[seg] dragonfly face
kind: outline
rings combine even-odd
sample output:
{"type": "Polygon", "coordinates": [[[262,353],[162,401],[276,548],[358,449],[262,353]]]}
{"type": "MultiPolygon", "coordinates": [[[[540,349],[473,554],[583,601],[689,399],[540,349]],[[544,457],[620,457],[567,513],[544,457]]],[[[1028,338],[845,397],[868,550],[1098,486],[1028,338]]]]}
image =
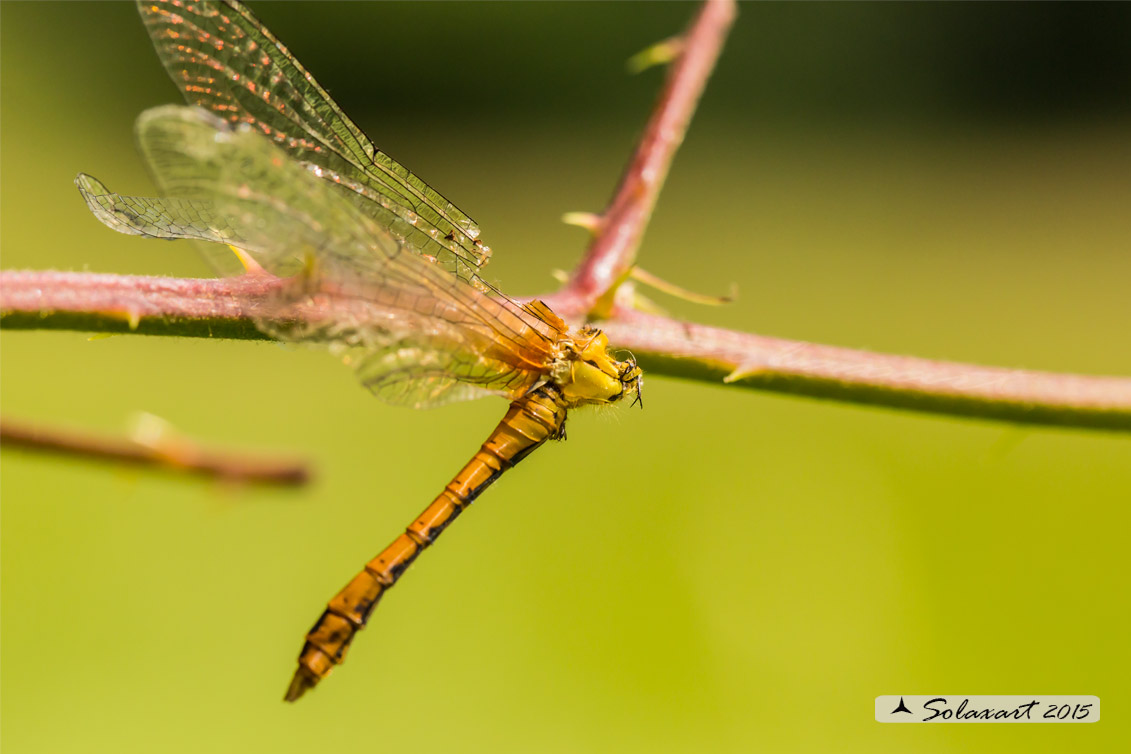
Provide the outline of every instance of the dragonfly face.
{"type": "Polygon", "coordinates": [[[607,336],[596,328],[584,327],[578,333],[577,337],[563,339],[560,344],[560,353],[552,370],[554,380],[570,406],[617,402],[631,392],[636,394],[638,402],[642,383],[642,373],[633,356],[624,361],[618,361],[610,354],[607,336]]]}

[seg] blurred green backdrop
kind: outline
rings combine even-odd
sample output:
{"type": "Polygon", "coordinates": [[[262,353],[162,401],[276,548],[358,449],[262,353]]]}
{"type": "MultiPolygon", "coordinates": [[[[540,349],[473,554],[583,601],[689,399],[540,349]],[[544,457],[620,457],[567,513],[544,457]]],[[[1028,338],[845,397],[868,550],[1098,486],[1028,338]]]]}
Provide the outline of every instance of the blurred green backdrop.
{"type": "MultiPolygon", "coordinates": [[[[302,492],[223,489],[195,481],[4,451],[2,483],[2,743],[5,752],[480,751],[1109,751],[1129,736],[1127,565],[1131,445],[1125,436],[1013,428],[649,379],[646,410],[577,416],[567,443],[543,450],[490,491],[382,606],[342,669],[297,707],[280,701],[304,632],[333,593],[434,495],[503,413],[497,400],[416,413],[374,402],[329,355],[268,344],[4,332],[2,411],[11,416],[120,433],[134,411],[151,411],[213,446],[303,452],[318,466],[318,482],[302,492]],[[881,693],[1097,693],[1108,714],[1093,726],[883,726],[872,721],[872,699],[881,693]]],[[[762,333],[925,356],[1067,371],[1131,375],[1128,341],[1131,217],[1131,5],[746,5],[673,171],[640,255],[648,270],[693,289],[720,292],[738,282],[741,301],[712,311],[672,301],[677,315],[762,333]]],[[[474,216],[497,253],[490,271],[505,290],[523,295],[551,289],[550,270],[574,265],[586,239],[559,214],[603,206],[649,109],[662,74],[624,75],[626,57],[682,28],[694,6],[675,4],[291,4],[252,6],[377,143],[474,216]]],[[[70,182],[81,169],[128,193],[152,188],[132,145],[131,122],[142,109],[177,99],[130,4],[4,4],[0,8],[2,266],[185,276],[210,274],[191,246],[122,237],[91,218],[70,182]]]]}

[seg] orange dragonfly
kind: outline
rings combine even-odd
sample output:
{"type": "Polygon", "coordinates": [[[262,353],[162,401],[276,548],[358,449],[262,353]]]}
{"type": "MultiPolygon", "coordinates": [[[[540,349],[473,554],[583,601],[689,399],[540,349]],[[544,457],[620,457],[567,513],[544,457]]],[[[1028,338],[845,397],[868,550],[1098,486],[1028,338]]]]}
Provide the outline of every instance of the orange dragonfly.
{"type": "Polygon", "coordinates": [[[258,327],[277,339],[326,344],[356,370],[363,384],[388,402],[418,407],[489,395],[506,396],[511,407],[475,455],[419,516],[333,598],[307,635],[285,700],[294,702],[342,662],[350,644],[380,599],[419,555],[488,485],[548,439],[564,439],[567,411],[581,405],[614,403],[632,394],[639,402],[642,375],[633,357],[618,361],[601,331],[588,326],[572,329],[540,301],[520,305],[483,281],[478,272],[490,256],[473,221],[423,181],[377,149],[288,51],[247,9],[235,1],[143,0],[138,7],[162,62],[192,107],[166,106],[145,111],[137,121],[138,142],[163,193],[161,198],[118,195],[84,173],[75,182],[92,212],[107,226],[126,234],[207,241],[222,272],[232,272],[236,258],[252,273],[263,270],[282,279],[277,294],[254,312],[258,327]],[[333,315],[318,316],[332,299],[333,315]]]}

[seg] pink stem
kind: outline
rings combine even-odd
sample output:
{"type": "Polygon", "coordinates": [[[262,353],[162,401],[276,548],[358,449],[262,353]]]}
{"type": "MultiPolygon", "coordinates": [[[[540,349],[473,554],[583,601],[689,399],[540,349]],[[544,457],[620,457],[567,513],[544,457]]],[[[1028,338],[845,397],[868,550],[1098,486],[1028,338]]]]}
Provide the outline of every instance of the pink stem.
{"type": "Polygon", "coordinates": [[[682,41],[682,51],[669,68],[665,85],[635,153],[610,204],[601,217],[595,236],[583,259],[564,290],[586,302],[586,311],[592,311],[598,299],[615,286],[634,261],[636,252],[675,153],[681,144],[695,108],[722,48],[726,34],[737,12],[732,0],[706,0],[682,41]]]}
{"type": "Polygon", "coordinates": [[[721,379],[729,383],[764,389],[875,405],[1027,423],[1131,430],[1131,378],[1066,374],[984,366],[880,353],[764,336],[677,321],[632,310],[622,310],[601,325],[612,343],[631,350],[654,370],[698,379],[721,379]]]}
{"type": "MultiPolygon", "coordinates": [[[[1131,378],[1075,375],[989,367],[877,353],[751,334],[682,322],[621,308],[601,325],[616,346],[634,351],[650,374],[675,376],[844,401],[1024,423],[1131,431],[1131,378]]],[[[0,304],[4,328],[52,328],[214,337],[265,338],[255,327],[252,316],[261,300],[273,294],[280,281],[268,275],[223,279],[177,279],[55,272],[0,272],[0,304]]],[[[586,318],[585,301],[561,292],[545,299],[559,315],[576,322],[586,318]]],[[[323,296],[319,310],[295,309],[287,315],[297,319],[333,320],[339,307],[346,314],[351,302],[323,296]]]]}

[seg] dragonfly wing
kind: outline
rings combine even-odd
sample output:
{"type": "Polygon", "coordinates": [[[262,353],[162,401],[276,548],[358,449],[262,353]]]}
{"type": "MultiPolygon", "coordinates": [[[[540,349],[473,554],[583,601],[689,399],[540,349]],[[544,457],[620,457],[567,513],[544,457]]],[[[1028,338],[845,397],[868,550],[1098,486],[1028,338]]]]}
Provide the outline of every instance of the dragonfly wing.
{"type": "Polygon", "coordinates": [[[87,206],[98,219],[113,229],[126,234],[165,239],[199,239],[219,243],[239,244],[240,239],[228,222],[217,217],[212,203],[206,200],[126,196],[113,193],[94,177],[80,173],[75,182],[87,206]]]}
{"type": "Polygon", "coordinates": [[[478,240],[479,229],[471,219],[413,173],[376,148],[282,44],[249,11],[237,2],[183,2],[179,0],[139,0],[139,9],[161,61],[190,104],[200,106],[233,124],[244,123],[277,142],[280,149],[341,192],[361,211],[417,251],[437,258],[448,270],[471,281],[491,251],[478,240]]]}
{"type": "MultiPolygon", "coordinates": [[[[326,272],[362,274],[382,265],[384,259],[398,254],[403,244],[362,216],[268,140],[248,130],[230,128],[226,122],[198,108],[167,106],[144,111],[137,120],[136,135],[142,152],[164,196],[164,206],[186,199],[208,205],[241,240],[241,245],[268,271],[283,278],[302,273],[309,257],[318,257],[326,272]]],[[[227,241],[204,234],[200,239],[227,241]]]]}
{"type": "Polygon", "coordinates": [[[242,247],[247,245],[228,221],[217,213],[213,203],[205,199],[127,196],[112,192],[93,176],[80,173],[74,181],[89,209],[104,224],[121,233],[161,239],[189,239],[207,242],[198,245],[212,264],[225,275],[234,275],[245,271],[239,259],[220,244],[229,244],[242,247]]]}
{"type": "Polygon", "coordinates": [[[260,303],[255,315],[262,330],[282,340],[327,343],[357,368],[362,381],[385,400],[419,406],[487,394],[522,395],[544,378],[561,324],[502,296],[488,293],[411,251],[405,242],[374,222],[332,186],[292,160],[279,146],[245,125],[233,130],[225,122],[198,108],[167,106],[144,112],[138,121],[138,140],[161,187],[179,191],[181,195],[162,199],[122,197],[89,177],[79,177],[80,190],[101,220],[123,232],[229,243],[234,239],[267,271],[290,280],[274,300],[260,303]],[[200,215],[213,221],[185,222],[200,215]]]}
{"type": "Polygon", "coordinates": [[[529,372],[519,369],[502,369],[493,361],[467,351],[437,353],[435,349],[424,347],[413,336],[379,349],[358,349],[357,354],[347,354],[345,358],[355,369],[361,382],[374,393],[390,403],[415,407],[430,407],[492,394],[514,399],[525,394],[536,385],[529,372]],[[458,380],[450,379],[453,374],[459,374],[458,380]]]}

